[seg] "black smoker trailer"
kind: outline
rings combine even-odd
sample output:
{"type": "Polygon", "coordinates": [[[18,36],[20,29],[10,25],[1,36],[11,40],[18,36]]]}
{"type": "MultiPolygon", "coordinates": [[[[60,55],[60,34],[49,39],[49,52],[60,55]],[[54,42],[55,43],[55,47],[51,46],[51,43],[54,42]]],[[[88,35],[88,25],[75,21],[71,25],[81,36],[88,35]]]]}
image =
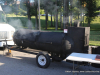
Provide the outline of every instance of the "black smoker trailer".
{"type": "Polygon", "coordinates": [[[88,53],[89,41],[90,27],[69,27],[68,29],[68,33],[58,32],[43,32],[26,29],[22,29],[18,30],[14,33],[13,40],[17,46],[24,48],[30,47],[29,48],[45,51],[44,52],[40,52],[37,54],[36,61],[38,66],[42,68],[47,68],[50,64],[50,58],[52,58],[52,60],[57,61],[61,61],[67,57],[67,56],[73,52],[82,53],[88,53]],[[49,53],[50,55],[50,56],[48,55],[49,53]]]}

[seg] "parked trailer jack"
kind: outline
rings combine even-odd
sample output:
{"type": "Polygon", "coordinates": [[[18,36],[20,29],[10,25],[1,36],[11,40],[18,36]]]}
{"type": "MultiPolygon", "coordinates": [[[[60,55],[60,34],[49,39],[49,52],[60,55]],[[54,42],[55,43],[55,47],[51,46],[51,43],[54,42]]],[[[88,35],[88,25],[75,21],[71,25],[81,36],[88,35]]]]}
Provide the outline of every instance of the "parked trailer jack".
{"type": "Polygon", "coordinates": [[[12,54],[10,49],[8,49],[8,53],[7,51],[6,56],[11,57],[14,55],[12,54]]]}
{"type": "Polygon", "coordinates": [[[13,47],[8,47],[7,42],[7,40],[5,38],[6,44],[4,47],[8,49],[8,53],[7,51],[6,56],[11,57],[13,56],[11,50],[13,47]]]}

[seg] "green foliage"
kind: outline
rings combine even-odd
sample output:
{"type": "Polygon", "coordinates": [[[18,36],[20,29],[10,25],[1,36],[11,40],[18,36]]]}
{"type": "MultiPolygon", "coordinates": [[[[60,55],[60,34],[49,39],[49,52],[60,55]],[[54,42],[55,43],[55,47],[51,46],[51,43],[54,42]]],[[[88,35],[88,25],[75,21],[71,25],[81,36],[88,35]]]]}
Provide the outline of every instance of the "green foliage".
{"type": "Polygon", "coordinates": [[[78,20],[78,16],[76,16],[80,14],[79,10],[80,11],[77,7],[74,7],[72,11],[73,11],[74,17],[73,18],[77,20],[78,20]]]}
{"type": "Polygon", "coordinates": [[[90,31],[90,38],[89,45],[91,45],[100,46],[100,31],[90,31]]]}
{"type": "Polygon", "coordinates": [[[18,11],[18,6],[16,4],[13,4],[9,6],[12,8],[12,13],[16,13],[17,15],[18,11]]]}
{"type": "Polygon", "coordinates": [[[74,16],[75,14],[74,18],[76,19],[80,17],[76,17],[81,14],[82,14],[82,10],[85,14],[86,17],[87,15],[86,20],[88,24],[89,27],[90,25],[90,24],[95,18],[98,14],[96,11],[97,11],[98,5],[97,6],[98,3],[96,2],[100,1],[100,0],[73,0],[72,5],[73,6],[72,9],[74,16]],[[84,12],[84,10],[85,10],[85,11],[84,12]]]}
{"type": "Polygon", "coordinates": [[[40,9],[40,14],[45,14],[44,9],[40,9]]]}
{"type": "Polygon", "coordinates": [[[97,9],[96,3],[97,5],[96,0],[86,0],[87,6],[86,4],[87,11],[86,15],[87,17],[87,21],[90,22],[98,15],[96,13],[97,9]]]}
{"type": "Polygon", "coordinates": [[[27,15],[30,16],[37,16],[38,13],[37,10],[38,7],[37,0],[35,0],[34,5],[31,5],[29,1],[28,3],[29,0],[28,0],[24,3],[24,7],[25,5],[27,9],[27,15]]]}
{"type": "Polygon", "coordinates": [[[36,16],[37,14],[36,10],[37,12],[36,8],[31,6],[30,9],[30,15],[32,16],[36,16]]]}
{"type": "Polygon", "coordinates": [[[22,15],[26,16],[27,15],[27,11],[23,10],[24,9],[19,8],[18,13],[18,15],[22,15]]]}
{"type": "Polygon", "coordinates": [[[96,0],[97,6],[98,7],[100,7],[100,0],[96,0]]]}

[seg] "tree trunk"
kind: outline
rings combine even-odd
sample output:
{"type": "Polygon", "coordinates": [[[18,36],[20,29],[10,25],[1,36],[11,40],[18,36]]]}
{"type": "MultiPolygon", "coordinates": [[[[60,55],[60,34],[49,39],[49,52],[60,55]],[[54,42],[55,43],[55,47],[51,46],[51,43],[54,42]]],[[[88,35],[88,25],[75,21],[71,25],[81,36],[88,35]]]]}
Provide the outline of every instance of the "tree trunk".
{"type": "Polygon", "coordinates": [[[36,10],[36,14],[35,19],[36,17],[35,22],[35,29],[38,30],[39,29],[38,24],[38,17],[37,8],[34,10],[36,10]]]}
{"type": "Polygon", "coordinates": [[[17,9],[18,11],[17,7],[18,9],[17,4],[17,0],[16,0],[16,4],[15,2],[16,8],[15,6],[16,10],[16,18],[17,16],[17,9]]]}
{"type": "MultiPolygon", "coordinates": [[[[81,15],[81,19],[80,26],[82,26],[82,18],[84,15],[82,11],[82,7],[80,7],[81,15]]],[[[82,0],[81,3],[82,5],[82,0]]]]}
{"type": "Polygon", "coordinates": [[[69,24],[69,0],[64,0],[64,13],[65,11],[63,18],[64,25],[63,23],[64,27],[63,25],[64,29],[67,28],[68,28],[69,24]]]}
{"type": "Polygon", "coordinates": [[[51,27],[53,27],[52,18],[52,12],[51,15],[51,27]]]}
{"type": "Polygon", "coordinates": [[[56,19],[55,30],[58,30],[58,12],[57,10],[56,19]]]}
{"type": "Polygon", "coordinates": [[[48,21],[48,11],[46,9],[46,29],[47,31],[48,21]]]}
{"type": "Polygon", "coordinates": [[[88,18],[88,27],[90,27],[90,20],[88,18]]]}
{"type": "Polygon", "coordinates": [[[68,16],[67,23],[67,29],[69,25],[69,0],[67,0],[67,7],[66,12],[67,10],[67,18],[68,16]]]}
{"type": "Polygon", "coordinates": [[[83,27],[84,25],[84,15],[83,17],[83,27]]]}
{"type": "Polygon", "coordinates": [[[63,29],[62,20],[62,11],[60,14],[60,21],[61,29],[63,29]]]}
{"type": "Polygon", "coordinates": [[[54,28],[55,26],[55,14],[54,16],[54,28]]]}
{"type": "Polygon", "coordinates": [[[71,3],[70,8],[70,26],[72,26],[72,16],[73,18],[72,13],[72,0],[70,0],[70,5],[71,3]]]}
{"type": "MultiPolygon", "coordinates": [[[[61,4],[60,13],[60,26],[62,30],[63,28],[62,17],[63,16],[62,11],[63,4],[62,6],[61,4]]],[[[61,0],[61,3],[63,3],[63,0],[61,0]]]]}
{"type": "Polygon", "coordinates": [[[35,22],[36,20],[35,25],[35,29],[38,30],[38,16],[34,16],[36,17],[35,22]]]}
{"type": "Polygon", "coordinates": [[[65,19],[65,12],[64,14],[65,8],[65,0],[63,0],[63,29],[65,29],[65,25],[64,21],[65,19]]]}
{"type": "MultiPolygon", "coordinates": [[[[58,9],[56,9],[56,19],[55,30],[58,30],[58,9]]],[[[56,1],[56,5],[58,5],[57,2],[58,4],[57,0],[56,1]]]]}
{"type": "Polygon", "coordinates": [[[27,0],[27,11],[28,19],[31,20],[30,9],[30,0],[27,0]]]}

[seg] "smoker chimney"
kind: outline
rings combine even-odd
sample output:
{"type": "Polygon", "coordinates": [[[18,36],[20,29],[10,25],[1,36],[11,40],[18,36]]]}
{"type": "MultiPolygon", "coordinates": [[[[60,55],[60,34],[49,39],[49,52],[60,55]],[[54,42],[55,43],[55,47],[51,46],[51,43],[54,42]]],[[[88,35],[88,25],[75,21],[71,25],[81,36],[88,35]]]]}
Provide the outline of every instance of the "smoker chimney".
{"type": "Polygon", "coordinates": [[[76,20],[74,22],[74,27],[80,27],[80,22],[76,20]]]}

